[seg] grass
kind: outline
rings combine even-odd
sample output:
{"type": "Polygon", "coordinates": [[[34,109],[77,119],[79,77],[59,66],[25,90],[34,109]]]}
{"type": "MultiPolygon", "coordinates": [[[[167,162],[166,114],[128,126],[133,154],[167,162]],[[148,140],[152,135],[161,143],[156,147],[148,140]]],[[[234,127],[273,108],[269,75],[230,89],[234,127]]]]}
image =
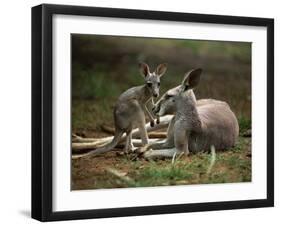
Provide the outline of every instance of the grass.
{"type": "Polygon", "coordinates": [[[241,182],[251,182],[251,157],[249,153],[251,147],[251,143],[249,138],[240,137],[237,146],[231,150],[223,152],[216,152],[216,160],[211,172],[207,175],[207,170],[210,164],[211,153],[201,153],[193,154],[187,157],[184,156],[176,160],[173,165],[171,159],[152,161],[147,161],[143,159],[132,161],[128,158],[119,156],[117,158],[112,152],[104,156],[98,157],[88,160],[78,160],[73,162],[73,170],[72,174],[73,178],[73,189],[84,189],[130,187],[143,187],[160,186],[177,185],[200,184],[226,183],[241,182]],[[110,166],[132,179],[129,183],[108,173],[105,169],[110,166]]]}
{"type": "MultiPolygon", "coordinates": [[[[210,174],[206,174],[210,159],[210,153],[199,153],[188,158],[182,158],[172,165],[171,160],[149,161],[141,160],[133,161],[123,156],[115,156],[115,152],[107,154],[102,157],[89,160],[88,162],[83,160],[76,162],[72,162],[72,189],[87,189],[110,188],[135,187],[144,187],[174,185],[199,184],[221,183],[244,182],[251,181],[251,138],[240,137],[235,147],[225,152],[219,152],[214,166],[210,174]],[[133,179],[133,183],[126,183],[105,171],[108,166],[113,167],[133,179]]],[[[90,98],[79,99],[73,98],[72,103],[72,124],[73,132],[88,137],[98,137],[109,136],[105,134],[100,129],[102,125],[113,126],[113,116],[112,111],[116,98],[115,92],[121,92],[122,88],[118,87],[118,91],[114,89],[110,93],[104,94],[104,89],[98,88],[89,91],[90,98]]],[[[247,100],[242,99],[240,95],[232,95],[225,89],[216,88],[216,93],[211,90],[204,90],[205,93],[214,92],[209,96],[224,96],[238,117],[239,126],[241,135],[251,128],[250,108],[247,100]],[[225,95],[221,94],[225,91],[225,95]]],[[[99,85],[104,87],[106,80],[100,80],[99,85]]]]}
{"type": "Polygon", "coordinates": [[[85,69],[81,68],[81,66],[77,65],[73,68],[73,73],[77,75],[73,77],[72,88],[73,92],[72,94],[74,98],[82,98],[86,99],[101,98],[109,98],[113,96],[115,97],[122,92],[123,88],[122,85],[117,87],[114,81],[110,81],[109,77],[110,78],[114,77],[109,72],[97,70],[93,70],[85,69]]]}
{"type": "Polygon", "coordinates": [[[151,65],[152,70],[160,63],[164,62],[168,63],[168,71],[161,79],[161,94],[178,85],[187,71],[193,68],[202,67],[203,71],[200,84],[195,90],[197,99],[212,98],[226,101],[231,107],[238,119],[240,130],[240,136],[236,145],[230,150],[216,153],[216,160],[211,172],[207,175],[207,170],[210,164],[211,153],[199,153],[178,159],[174,164],[169,160],[148,161],[141,159],[132,162],[129,157],[117,155],[115,151],[93,158],[72,161],[72,189],[88,189],[134,187],[143,187],[173,185],[245,182],[251,181],[251,138],[242,136],[251,129],[251,43],[245,43],[206,41],[133,38],[81,35],[73,35],[72,78],[72,132],[87,137],[99,137],[110,136],[101,130],[101,125],[107,125],[113,127],[113,107],[119,95],[130,87],[143,84],[143,79],[138,70],[137,62],[144,61],[151,65]],[[106,167],[112,167],[133,180],[129,183],[109,173],[106,167]]]}
{"type": "MultiPolygon", "coordinates": [[[[110,188],[135,187],[144,187],[174,185],[199,184],[221,183],[244,182],[251,181],[251,138],[240,137],[235,147],[225,152],[219,152],[214,166],[210,174],[206,174],[210,159],[210,153],[200,153],[178,160],[173,166],[170,160],[153,161],[149,162],[144,160],[132,161],[123,156],[115,156],[115,153],[106,154],[102,157],[89,160],[88,162],[83,160],[76,162],[72,162],[72,189],[87,189],[110,188]],[[105,168],[109,166],[113,167],[133,179],[133,183],[127,183],[114,176],[109,174],[105,168]]],[[[107,86],[107,81],[102,79],[97,79],[97,83],[85,80],[93,89],[89,88],[86,95],[90,98],[73,98],[72,103],[72,128],[73,132],[87,137],[98,137],[109,136],[101,131],[101,126],[106,124],[113,127],[113,107],[117,97],[122,91],[123,85],[116,82],[116,88],[101,88],[107,86]]],[[[241,135],[251,128],[250,107],[250,102],[244,96],[242,87],[241,85],[239,95],[224,88],[217,84],[215,89],[209,89],[205,84],[194,92],[201,98],[210,96],[219,99],[223,99],[228,102],[238,117],[239,126],[241,135]]],[[[130,83],[139,83],[141,82],[134,77],[130,83]]],[[[224,82],[226,86],[232,85],[232,80],[224,82]]],[[[103,75],[99,73],[98,77],[103,75]]],[[[208,85],[213,84],[209,82],[208,85]]]]}
{"type": "MultiPolygon", "coordinates": [[[[172,164],[170,160],[165,160],[160,163],[153,161],[149,163],[141,171],[135,170],[130,175],[138,181],[137,186],[146,186],[169,185],[202,184],[209,183],[242,182],[251,181],[251,159],[244,153],[233,150],[229,152],[223,152],[217,153],[217,159],[209,175],[207,174],[207,170],[210,164],[210,153],[200,153],[192,155],[189,157],[183,157],[172,164]]],[[[248,145],[246,139],[240,137],[239,142],[244,144],[244,148],[248,145]]]]}
{"type": "Polygon", "coordinates": [[[246,132],[247,130],[251,129],[251,119],[247,117],[243,116],[241,116],[238,118],[240,133],[242,134],[246,132]]]}

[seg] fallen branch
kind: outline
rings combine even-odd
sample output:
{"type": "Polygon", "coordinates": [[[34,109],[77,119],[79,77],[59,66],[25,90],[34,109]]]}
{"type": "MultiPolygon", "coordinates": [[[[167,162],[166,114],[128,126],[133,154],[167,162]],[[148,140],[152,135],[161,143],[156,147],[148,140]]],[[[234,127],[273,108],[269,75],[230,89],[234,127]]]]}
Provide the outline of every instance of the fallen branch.
{"type": "MultiPolygon", "coordinates": [[[[78,138],[79,142],[73,142],[72,145],[72,149],[73,151],[80,150],[97,149],[96,148],[104,145],[110,142],[113,138],[113,136],[109,136],[111,137],[99,138],[100,139],[94,138],[78,138]]],[[[149,132],[165,128],[167,127],[173,115],[168,115],[160,118],[160,123],[155,125],[154,127],[151,127],[149,122],[146,125],[146,130],[149,132]]],[[[132,138],[136,138],[140,136],[139,131],[138,129],[134,129],[132,132],[132,138]]],[[[126,136],[124,133],[119,143],[124,141],[126,137],[126,136]]],[[[160,136],[156,138],[164,138],[163,133],[156,133],[160,136]]],[[[154,133],[154,134],[150,136],[155,137],[158,136],[154,133]]],[[[77,141],[77,136],[76,139],[77,141]]]]}
{"type": "MultiPolygon", "coordinates": [[[[140,139],[132,139],[133,145],[136,147],[141,147],[142,145],[142,140],[140,139]]],[[[85,153],[86,150],[91,150],[89,149],[73,149],[72,152],[76,154],[76,153],[78,154],[82,152],[85,153]]],[[[103,146],[108,142],[96,142],[96,144],[95,149],[103,146]]],[[[120,142],[115,148],[117,149],[121,149],[124,148],[125,145],[124,142],[120,142]]],[[[149,139],[149,142],[153,143],[159,141],[159,139],[149,139]]],[[[73,144],[74,146],[78,144],[75,144],[77,143],[73,144]]],[[[91,146],[94,143],[90,143],[91,146]]]]}
{"type": "Polygon", "coordinates": [[[106,168],[106,171],[111,174],[117,177],[123,181],[130,185],[134,185],[135,183],[135,181],[131,178],[127,176],[123,173],[115,169],[111,168],[106,168]]]}
{"type": "Polygon", "coordinates": [[[80,143],[72,143],[72,149],[73,151],[82,150],[92,149],[100,147],[108,143],[112,140],[113,137],[109,137],[105,138],[102,138],[98,140],[92,142],[80,143]]]}
{"type": "Polygon", "coordinates": [[[166,138],[167,137],[167,133],[165,132],[149,132],[148,134],[149,138],[166,138]]]}
{"type": "Polygon", "coordinates": [[[84,138],[73,133],[72,136],[72,143],[86,143],[98,141],[101,139],[99,138],[84,138]]]}
{"type": "MultiPolygon", "coordinates": [[[[158,132],[150,131],[152,132],[148,132],[149,139],[150,138],[166,138],[167,135],[166,132],[158,132]]],[[[104,132],[108,133],[113,134],[115,133],[115,129],[112,127],[107,126],[103,125],[102,124],[101,128],[104,132]]],[[[134,135],[137,137],[134,137],[139,139],[140,138],[139,134],[134,135]]]]}

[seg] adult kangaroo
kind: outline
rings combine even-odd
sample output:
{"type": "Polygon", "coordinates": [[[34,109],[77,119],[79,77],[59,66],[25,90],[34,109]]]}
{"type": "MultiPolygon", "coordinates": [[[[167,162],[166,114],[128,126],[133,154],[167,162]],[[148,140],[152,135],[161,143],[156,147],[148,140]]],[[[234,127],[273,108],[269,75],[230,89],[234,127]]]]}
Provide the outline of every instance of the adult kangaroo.
{"type": "Polygon", "coordinates": [[[119,96],[114,108],[114,112],[115,134],[113,140],[109,143],[104,146],[91,151],[85,154],[80,155],[80,157],[91,155],[99,154],[107,152],[114,148],[119,142],[123,134],[126,133],[126,140],[125,151],[127,152],[134,149],[132,141],[132,131],[135,126],[139,129],[142,142],[142,146],[148,144],[148,137],[147,132],[145,128],[145,114],[146,112],[150,120],[150,125],[154,127],[154,119],[147,107],[147,105],[150,101],[154,106],[153,97],[159,97],[160,80],[161,76],[165,73],[167,68],[166,64],[159,64],[154,72],[150,72],[149,66],[145,63],[140,63],[139,65],[140,71],[144,78],[146,84],[139,86],[130,88],[119,96]]]}
{"type": "Polygon", "coordinates": [[[195,69],[186,74],[180,86],[178,86],[169,90],[162,96],[153,109],[153,111],[156,115],[161,116],[168,114],[175,114],[169,125],[167,133],[167,138],[164,142],[154,143],[143,147],[141,151],[144,152],[144,157],[173,157],[175,153],[183,153],[188,154],[189,152],[208,151],[213,144],[216,150],[224,150],[234,146],[239,133],[239,126],[235,115],[226,102],[210,99],[204,99],[197,101],[193,91],[193,88],[199,84],[202,69],[195,69]]]}

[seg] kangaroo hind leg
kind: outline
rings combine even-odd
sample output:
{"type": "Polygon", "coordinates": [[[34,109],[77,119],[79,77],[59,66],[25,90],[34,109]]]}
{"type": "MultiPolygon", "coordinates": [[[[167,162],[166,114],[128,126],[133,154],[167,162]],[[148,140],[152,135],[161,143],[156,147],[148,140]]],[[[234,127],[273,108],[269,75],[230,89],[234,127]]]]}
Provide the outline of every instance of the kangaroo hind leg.
{"type": "Polygon", "coordinates": [[[145,116],[143,112],[139,111],[136,117],[135,125],[138,127],[140,136],[142,141],[142,145],[144,146],[144,145],[148,144],[149,140],[147,132],[145,125],[146,121],[145,123],[145,116]]]}
{"type": "Polygon", "coordinates": [[[142,144],[143,146],[148,144],[149,140],[147,132],[145,127],[145,123],[143,122],[144,123],[139,123],[138,127],[140,135],[142,142],[142,144]]]}
{"type": "Polygon", "coordinates": [[[170,149],[174,147],[174,129],[175,117],[173,117],[170,122],[167,131],[167,138],[165,140],[157,141],[156,142],[145,145],[142,147],[140,147],[138,151],[141,153],[143,153],[150,150],[151,149],[170,149]]]}
{"type": "Polygon", "coordinates": [[[126,136],[126,142],[124,150],[126,153],[132,152],[136,149],[135,148],[132,141],[132,130],[131,130],[127,132],[126,133],[127,138],[126,136]]]}

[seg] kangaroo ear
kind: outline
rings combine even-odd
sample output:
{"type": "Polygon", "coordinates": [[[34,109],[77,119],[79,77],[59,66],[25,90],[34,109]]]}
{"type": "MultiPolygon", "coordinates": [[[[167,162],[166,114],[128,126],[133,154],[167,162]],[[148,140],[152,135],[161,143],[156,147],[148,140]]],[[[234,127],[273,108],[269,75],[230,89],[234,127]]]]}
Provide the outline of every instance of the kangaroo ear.
{"type": "Polygon", "coordinates": [[[146,63],[139,63],[139,68],[141,73],[144,77],[145,79],[149,74],[150,72],[149,67],[146,63]]]}
{"type": "Polygon", "coordinates": [[[160,78],[166,71],[167,69],[167,64],[165,63],[158,65],[155,72],[160,78]]]}
{"type": "Polygon", "coordinates": [[[200,68],[196,69],[194,69],[187,73],[184,78],[182,84],[184,87],[184,91],[188,90],[186,89],[191,89],[195,87],[199,84],[200,80],[201,72],[202,74],[202,69],[200,68]]]}

